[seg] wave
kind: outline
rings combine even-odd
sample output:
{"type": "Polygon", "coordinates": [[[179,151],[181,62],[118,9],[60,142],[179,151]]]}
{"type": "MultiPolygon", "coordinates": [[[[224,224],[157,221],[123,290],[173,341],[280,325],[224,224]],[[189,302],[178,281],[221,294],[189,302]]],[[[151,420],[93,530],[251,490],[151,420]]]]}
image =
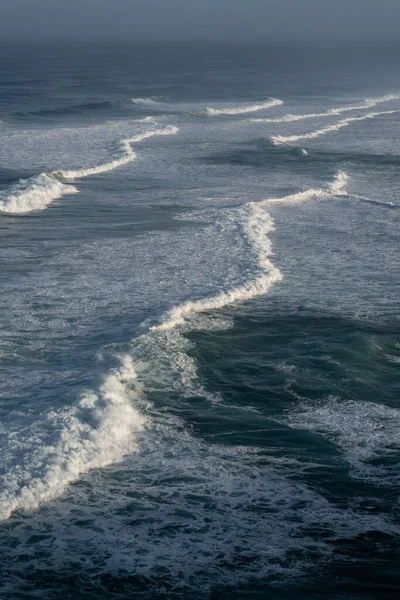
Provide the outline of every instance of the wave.
{"type": "Polygon", "coordinates": [[[63,581],[71,582],[75,597],[87,597],[88,580],[92,588],[111,590],[110,580],[119,597],[130,596],[133,582],[144,582],[147,592],[138,596],[148,598],[196,598],[204,600],[216,597],[215,591],[221,589],[232,590],[255,581],[272,581],[274,585],[296,582],[322,569],[330,558],[335,558],[337,545],[368,532],[377,531],[391,535],[398,534],[399,528],[386,515],[332,502],[311,486],[298,481],[299,474],[316,467],[302,458],[281,460],[259,448],[232,444],[214,444],[189,431],[182,420],[169,418],[160,411],[154,415],[158,425],[141,438],[142,451],[120,468],[115,468],[111,476],[103,475],[74,490],[72,511],[71,498],[52,504],[51,509],[28,521],[19,519],[12,529],[12,552],[9,536],[4,536],[1,546],[3,571],[7,574],[3,588],[4,592],[10,591],[9,597],[23,597],[26,590],[26,572],[32,580],[45,580],[48,597],[71,597],[59,592],[63,581]]]}
{"type": "Polygon", "coordinates": [[[283,203],[287,204],[300,203],[314,198],[325,199],[337,196],[348,196],[346,189],[349,179],[348,174],[343,171],[339,171],[336,175],[334,179],[327,188],[311,188],[302,192],[285,196],[280,198],[270,198],[265,200],[266,203],[283,203]]]}
{"type": "Polygon", "coordinates": [[[196,302],[187,302],[167,312],[159,325],[151,327],[147,332],[135,340],[133,348],[135,363],[130,353],[123,356],[121,369],[112,371],[106,378],[98,392],[87,392],[75,407],[64,412],[51,414],[34,426],[40,431],[28,431],[26,436],[34,435],[36,450],[28,454],[24,448],[33,446],[21,435],[22,449],[14,448],[11,454],[17,453],[17,463],[13,474],[5,483],[6,492],[1,496],[0,518],[7,519],[15,509],[31,509],[60,495],[69,483],[75,480],[84,472],[120,461],[126,453],[130,453],[136,449],[136,436],[145,426],[148,420],[133,407],[131,400],[139,401],[142,391],[136,375],[144,370],[141,353],[148,362],[150,350],[150,368],[155,371],[167,363],[173,371],[179,373],[184,390],[193,390],[192,382],[196,379],[196,365],[187,353],[187,344],[179,326],[185,322],[189,327],[200,329],[209,328],[209,323],[196,318],[202,313],[264,294],[276,283],[282,279],[282,275],[269,259],[272,250],[268,235],[274,228],[273,220],[260,204],[250,203],[240,208],[231,210],[229,217],[237,219],[242,226],[256,260],[256,276],[245,284],[196,302]],[[55,433],[59,436],[56,440],[46,439],[55,433]]]}
{"type": "Polygon", "coordinates": [[[259,111],[277,106],[284,104],[282,100],[272,98],[272,99],[262,102],[250,105],[243,106],[237,107],[230,107],[218,109],[207,107],[205,111],[206,114],[211,116],[226,115],[236,115],[250,113],[259,111]]]}
{"type": "Polygon", "coordinates": [[[277,145],[296,142],[300,140],[314,139],[330,133],[338,131],[353,122],[362,121],[376,118],[383,115],[389,115],[399,113],[400,109],[394,109],[396,110],[385,111],[371,112],[359,117],[349,117],[338,122],[313,131],[308,133],[286,136],[279,135],[275,136],[271,136],[270,140],[271,140],[273,144],[277,145]]]}
{"type": "MultiPolygon", "coordinates": [[[[248,203],[240,207],[226,210],[223,218],[240,226],[253,259],[253,277],[244,283],[202,299],[185,302],[168,310],[157,323],[132,342],[131,352],[122,357],[122,368],[110,372],[97,392],[86,392],[74,408],[58,413],[52,413],[35,425],[38,431],[28,431],[27,435],[34,435],[36,450],[28,454],[25,448],[30,447],[26,439],[22,439],[17,468],[7,482],[0,503],[0,518],[7,519],[14,510],[35,508],[41,504],[60,495],[70,483],[87,471],[121,461],[125,455],[136,451],[138,435],[150,422],[132,403],[139,407],[149,389],[140,382],[148,373],[155,386],[165,385],[187,396],[200,395],[213,402],[219,402],[218,396],[209,393],[202,387],[195,360],[188,353],[191,344],[184,335],[187,331],[226,328],[231,321],[208,313],[218,309],[247,301],[266,294],[284,277],[271,260],[272,246],[269,235],[275,228],[274,220],[265,208],[271,200],[248,203]],[[51,439],[55,431],[59,437],[55,440],[51,439]]],[[[348,176],[340,171],[326,190],[314,190],[295,195],[285,199],[323,195],[344,194],[348,176]]],[[[19,449],[14,447],[12,455],[19,449]]]]}
{"type": "Polygon", "coordinates": [[[244,284],[226,291],[222,291],[213,297],[194,301],[188,301],[168,311],[160,324],[152,327],[150,331],[168,330],[182,324],[189,318],[201,313],[221,308],[225,306],[248,300],[267,293],[271,287],[282,279],[282,275],[269,259],[272,252],[271,244],[267,236],[269,232],[274,231],[274,222],[270,215],[257,203],[248,203],[239,210],[244,220],[243,229],[257,259],[258,276],[244,284]]]}
{"type": "Polygon", "coordinates": [[[53,173],[67,180],[84,178],[93,175],[112,171],[136,159],[136,155],[131,146],[133,144],[155,136],[169,135],[178,133],[179,129],[174,126],[170,126],[163,129],[159,129],[151,130],[135,136],[121,140],[120,144],[122,151],[122,156],[112,161],[98,165],[98,166],[75,170],[58,171],[58,172],[53,173]]]}
{"type": "MultiPolygon", "coordinates": [[[[60,495],[68,485],[90,469],[99,468],[121,461],[126,454],[136,451],[136,436],[146,426],[146,419],[132,406],[132,396],[136,395],[131,389],[128,396],[126,384],[129,380],[134,385],[136,374],[130,359],[127,355],[123,360],[121,368],[113,371],[109,374],[97,393],[87,392],[74,407],[60,412],[51,412],[27,426],[25,433],[18,432],[18,436],[10,434],[10,454],[18,459],[3,483],[3,492],[0,498],[0,520],[7,519],[16,509],[36,509],[41,503],[49,501],[60,495]]],[[[8,448],[3,448],[4,457],[8,448]]]]}
{"type": "Polygon", "coordinates": [[[68,185],[68,181],[87,177],[112,171],[135,160],[137,155],[133,150],[131,145],[152,137],[175,134],[180,130],[176,127],[170,126],[163,129],[154,129],[120,141],[121,156],[111,161],[92,167],[74,170],[62,170],[44,173],[26,180],[22,180],[18,185],[14,187],[4,200],[0,200],[0,211],[4,212],[21,214],[46,208],[50,203],[64,195],[79,192],[75,186],[68,185]]]}
{"type": "Polygon", "coordinates": [[[44,209],[55,200],[65,195],[78,193],[77,188],[71,185],[64,184],[51,174],[43,173],[26,180],[22,180],[17,184],[11,188],[11,193],[9,192],[4,200],[0,199],[0,212],[15,214],[21,214],[44,209]]]}
{"type": "Polygon", "coordinates": [[[91,101],[78,104],[64,106],[33,111],[16,112],[12,116],[22,119],[33,117],[62,116],[72,114],[81,114],[87,111],[99,111],[114,108],[117,103],[112,101],[91,101]]]}
{"type": "Polygon", "coordinates": [[[137,98],[133,98],[132,97],[131,102],[138,105],[149,105],[154,104],[161,98],[157,97],[139,97],[137,98]]]}
{"type": "Polygon", "coordinates": [[[391,101],[400,99],[400,94],[393,94],[371,99],[366,99],[359,103],[331,109],[318,113],[296,114],[289,114],[276,118],[264,118],[252,119],[253,122],[264,122],[275,123],[292,122],[309,119],[326,117],[339,115],[343,113],[358,110],[366,110],[374,107],[382,103],[386,103],[391,101]]]}

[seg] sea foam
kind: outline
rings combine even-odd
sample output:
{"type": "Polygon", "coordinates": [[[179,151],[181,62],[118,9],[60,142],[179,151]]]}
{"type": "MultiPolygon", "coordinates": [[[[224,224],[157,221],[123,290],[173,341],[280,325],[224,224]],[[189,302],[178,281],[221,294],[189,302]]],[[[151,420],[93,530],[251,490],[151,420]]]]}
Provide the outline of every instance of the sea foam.
{"type": "Polygon", "coordinates": [[[7,193],[4,199],[0,198],[0,212],[16,214],[21,214],[44,209],[55,200],[65,195],[77,193],[77,188],[71,185],[67,185],[58,180],[53,174],[43,173],[26,180],[21,179],[19,183],[13,186],[7,193]]]}
{"type": "Polygon", "coordinates": [[[94,175],[112,171],[135,160],[137,156],[132,148],[132,144],[141,142],[152,137],[157,136],[170,135],[178,133],[179,129],[174,126],[169,126],[162,129],[154,129],[132,137],[123,139],[120,143],[121,151],[121,157],[109,162],[92,167],[75,170],[68,170],[58,171],[56,174],[67,180],[79,179],[94,175]]]}
{"type": "Polygon", "coordinates": [[[272,98],[266,101],[249,105],[242,106],[236,107],[215,108],[207,107],[206,114],[211,116],[226,115],[237,115],[255,112],[263,110],[282,105],[284,101],[277,99],[272,98]]]}
{"type": "Polygon", "coordinates": [[[370,99],[366,99],[361,102],[341,107],[333,108],[317,113],[295,114],[288,114],[281,117],[273,118],[262,118],[252,119],[253,122],[277,123],[292,122],[303,120],[333,116],[336,116],[346,112],[361,110],[367,110],[381,104],[400,99],[400,94],[392,94],[376,98],[370,99]]]}
{"type": "Polygon", "coordinates": [[[272,143],[276,145],[296,142],[302,140],[314,139],[330,133],[338,131],[343,128],[348,126],[350,123],[372,119],[385,115],[391,115],[400,112],[400,108],[395,110],[371,112],[359,117],[350,117],[341,120],[331,125],[326,126],[307,133],[286,136],[280,135],[270,137],[272,143]]]}
{"type": "Polygon", "coordinates": [[[135,408],[132,402],[139,392],[127,388],[127,384],[135,385],[136,375],[130,356],[125,356],[122,360],[121,368],[110,372],[97,393],[91,392],[84,394],[76,405],[62,411],[53,411],[35,416],[34,422],[28,423],[24,431],[10,432],[8,442],[3,443],[3,456],[7,457],[7,450],[15,460],[15,464],[9,465],[8,473],[3,477],[2,486],[3,491],[0,496],[0,520],[7,519],[16,509],[35,509],[42,503],[50,500],[62,494],[68,484],[79,478],[82,473],[94,468],[99,468],[120,461],[127,454],[136,451],[136,434],[144,429],[146,420],[135,408]]]}
{"type": "Polygon", "coordinates": [[[78,189],[72,185],[68,185],[69,181],[109,172],[134,161],[137,156],[133,149],[132,144],[138,143],[155,136],[169,135],[178,133],[179,129],[173,125],[168,127],[152,129],[141,134],[120,141],[120,156],[111,161],[91,167],[72,170],[60,170],[49,173],[42,173],[26,180],[22,180],[4,195],[4,199],[0,196],[0,212],[22,214],[44,209],[55,200],[65,195],[77,193],[78,189]]]}
{"type": "Polygon", "coordinates": [[[266,203],[279,203],[292,204],[304,202],[311,199],[325,199],[337,196],[348,196],[346,189],[349,179],[348,174],[343,171],[339,171],[332,182],[326,188],[311,188],[307,190],[278,198],[269,198],[264,201],[266,203]]]}
{"type": "Polygon", "coordinates": [[[164,330],[171,329],[184,323],[188,318],[197,314],[218,309],[239,302],[245,301],[268,292],[271,287],[282,279],[282,275],[269,259],[272,250],[270,241],[267,234],[274,230],[274,223],[271,217],[256,203],[249,203],[240,209],[240,215],[243,220],[243,229],[251,245],[252,250],[256,257],[256,266],[257,276],[240,286],[220,292],[213,297],[192,301],[188,301],[169,310],[159,325],[153,327],[152,330],[164,330]]]}

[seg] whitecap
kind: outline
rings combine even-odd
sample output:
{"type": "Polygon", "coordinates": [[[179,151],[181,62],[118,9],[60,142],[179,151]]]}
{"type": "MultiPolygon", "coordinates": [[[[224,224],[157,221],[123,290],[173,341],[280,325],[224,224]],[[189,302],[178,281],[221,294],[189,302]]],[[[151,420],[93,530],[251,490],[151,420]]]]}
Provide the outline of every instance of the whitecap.
{"type": "Polygon", "coordinates": [[[43,210],[55,200],[65,195],[79,193],[76,187],[60,182],[53,174],[42,173],[29,179],[21,180],[8,191],[3,200],[0,195],[0,212],[15,214],[22,214],[37,210],[43,210]]]}
{"type": "Polygon", "coordinates": [[[215,108],[207,107],[206,114],[211,116],[228,115],[237,115],[255,112],[271,108],[277,106],[284,104],[282,100],[272,98],[272,99],[262,102],[248,105],[240,106],[233,106],[222,108],[215,108]]]}
{"type": "Polygon", "coordinates": [[[91,469],[98,468],[120,461],[127,454],[136,451],[136,436],[145,426],[146,420],[135,408],[131,401],[141,393],[134,389],[136,374],[130,356],[125,356],[122,360],[122,367],[110,372],[97,392],[89,392],[84,394],[76,405],[71,408],[35,415],[34,420],[30,422],[29,415],[25,415],[26,427],[17,433],[11,430],[3,444],[3,463],[11,462],[3,478],[0,499],[0,519],[7,519],[16,509],[35,509],[41,504],[61,495],[69,483],[78,479],[81,474],[91,469]],[[126,386],[129,381],[131,389],[126,386]]]}
{"type": "Polygon", "coordinates": [[[374,112],[368,113],[362,116],[356,117],[350,117],[341,120],[331,125],[326,126],[307,133],[286,136],[282,135],[271,136],[271,140],[273,144],[277,145],[291,143],[301,140],[315,139],[327,134],[338,131],[343,128],[348,126],[351,123],[376,118],[383,115],[391,115],[400,112],[400,108],[395,110],[374,112]]]}
{"type": "Polygon", "coordinates": [[[295,114],[288,114],[281,117],[273,118],[262,118],[252,119],[253,122],[278,123],[293,122],[303,120],[333,116],[336,116],[346,112],[361,110],[367,110],[376,106],[382,103],[386,103],[391,101],[400,99],[400,94],[391,94],[380,97],[371,99],[367,99],[359,103],[330,109],[329,110],[317,113],[295,114]]]}

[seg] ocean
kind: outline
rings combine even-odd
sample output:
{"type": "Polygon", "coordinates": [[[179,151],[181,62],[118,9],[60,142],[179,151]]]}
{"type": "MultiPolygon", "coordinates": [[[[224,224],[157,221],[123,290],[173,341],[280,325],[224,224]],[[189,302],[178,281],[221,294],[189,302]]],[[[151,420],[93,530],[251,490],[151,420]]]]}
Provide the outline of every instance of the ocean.
{"type": "Polygon", "coordinates": [[[241,600],[394,600],[400,596],[400,325],[399,321],[400,245],[400,88],[397,46],[251,44],[2,44],[0,56],[0,240],[1,251],[0,508],[0,599],[89,600],[124,599],[241,600]]]}

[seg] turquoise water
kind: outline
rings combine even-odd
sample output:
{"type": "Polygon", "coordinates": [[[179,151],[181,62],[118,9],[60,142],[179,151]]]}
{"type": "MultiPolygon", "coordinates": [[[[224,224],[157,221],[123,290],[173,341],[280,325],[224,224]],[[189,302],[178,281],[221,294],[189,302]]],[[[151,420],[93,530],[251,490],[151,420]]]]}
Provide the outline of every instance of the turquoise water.
{"type": "Polygon", "coordinates": [[[399,173],[400,94],[395,48],[342,48],[198,46],[55,46],[3,46],[0,61],[0,222],[2,310],[1,328],[0,431],[1,465],[0,515],[1,595],[5,598],[96,599],[157,598],[314,599],[364,600],[399,597],[400,347],[399,320],[399,173]]]}

